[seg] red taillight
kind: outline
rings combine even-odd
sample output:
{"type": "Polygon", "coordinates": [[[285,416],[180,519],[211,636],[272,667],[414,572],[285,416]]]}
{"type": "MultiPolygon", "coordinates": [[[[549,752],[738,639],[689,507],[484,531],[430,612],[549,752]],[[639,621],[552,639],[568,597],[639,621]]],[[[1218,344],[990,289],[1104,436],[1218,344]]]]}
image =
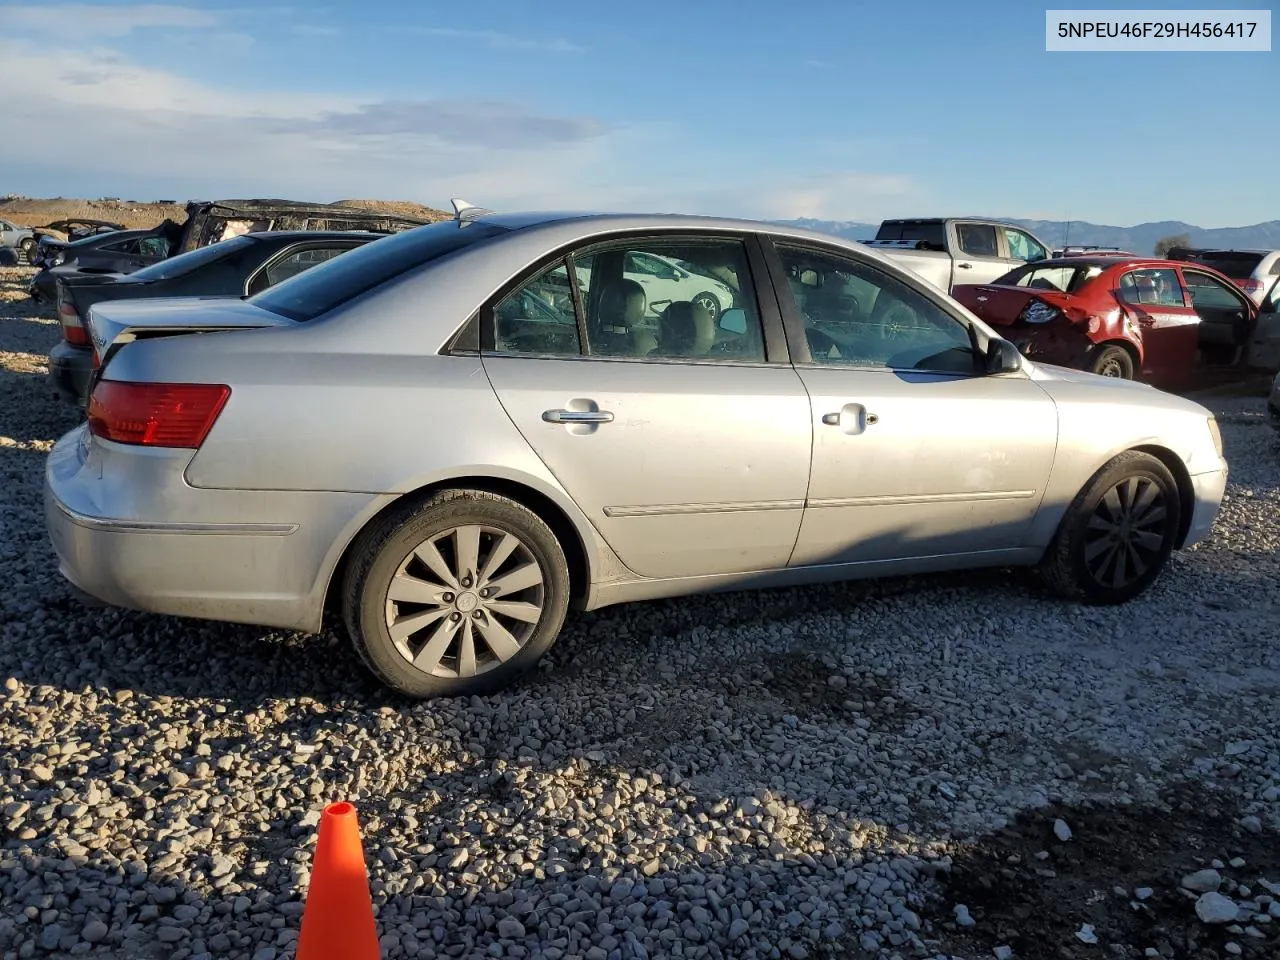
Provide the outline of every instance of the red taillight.
{"type": "Polygon", "coordinates": [[[70,325],[64,323],[62,327],[63,337],[65,341],[71,344],[81,346],[90,346],[90,339],[87,332],[82,326],[76,325],[70,325]]]}
{"type": "Polygon", "coordinates": [[[74,345],[85,346],[90,345],[90,340],[73,303],[65,299],[58,302],[58,313],[64,340],[74,345]]]}
{"type": "Polygon", "coordinates": [[[131,383],[101,379],[94,389],[89,402],[87,417],[90,431],[97,436],[114,442],[146,446],[196,449],[200,447],[232,392],[227,385],[156,383],[131,383]]]}

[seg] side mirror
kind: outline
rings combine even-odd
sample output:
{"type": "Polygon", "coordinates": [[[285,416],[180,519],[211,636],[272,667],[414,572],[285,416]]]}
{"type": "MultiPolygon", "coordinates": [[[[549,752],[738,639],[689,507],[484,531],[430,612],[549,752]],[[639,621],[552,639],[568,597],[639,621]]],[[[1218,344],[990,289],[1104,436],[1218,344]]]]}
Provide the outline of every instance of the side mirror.
{"type": "Polygon", "coordinates": [[[722,330],[738,334],[746,334],[746,317],[745,310],[741,308],[730,308],[721,314],[719,326],[722,330]]]}
{"type": "Polygon", "coordinates": [[[1022,368],[1022,356],[1011,341],[995,338],[989,341],[986,354],[986,374],[1000,374],[1014,372],[1022,368]]]}

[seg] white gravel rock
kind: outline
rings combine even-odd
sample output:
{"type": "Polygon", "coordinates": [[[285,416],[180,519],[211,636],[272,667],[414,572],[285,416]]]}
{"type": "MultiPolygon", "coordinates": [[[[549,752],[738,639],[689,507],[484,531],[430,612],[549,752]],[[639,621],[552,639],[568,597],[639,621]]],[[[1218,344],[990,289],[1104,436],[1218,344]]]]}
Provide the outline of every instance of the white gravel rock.
{"type": "Polygon", "coordinates": [[[1181,881],[1181,886],[1186,889],[1198,893],[1204,893],[1210,891],[1216,891],[1220,888],[1222,880],[1221,875],[1217,869],[1208,868],[1184,876],[1181,881]]]}
{"type": "Polygon", "coordinates": [[[1216,892],[1208,892],[1202,894],[1197,900],[1195,906],[1196,913],[1200,920],[1207,924],[1225,924],[1234,922],[1237,918],[1239,912],[1237,904],[1231,899],[1216,892]]]}

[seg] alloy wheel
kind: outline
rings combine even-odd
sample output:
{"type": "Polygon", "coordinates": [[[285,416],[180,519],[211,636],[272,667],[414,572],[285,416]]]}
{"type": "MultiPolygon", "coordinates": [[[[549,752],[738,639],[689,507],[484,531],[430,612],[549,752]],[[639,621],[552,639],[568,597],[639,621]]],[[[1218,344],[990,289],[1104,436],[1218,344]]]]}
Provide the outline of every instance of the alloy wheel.
{"type": "Polygon", "coordinates": [[[1152,477],[1132,476],[1120,481],[1110,488],[1098,502],[1087,523],[1084,546],[1085,564],[1089,574],[1098,584],[1117,589],[1122,588],[1144,576],[1159,557],[1169,535],[1168,512],[1163,489],[1152,477]]]}
{"type": "Polygon", "coordinates": [[[533,634],[543,614],[547,594],[543,571],[527,545],[516,535],[491,526],[466,524],[443,531],[417,546],[404,558],[389,585],[386,600],[386,626],[399,655],[418,669],[440,678],[471,678],[497,668],[517,655],[533,634]]]}
{"type": "Polygon", "coordinates": [[[719,300],[713,295],[707,293],[697,294],[693,301],[704,308],[713,322],[718,319],[721,309],[719,300]]]}

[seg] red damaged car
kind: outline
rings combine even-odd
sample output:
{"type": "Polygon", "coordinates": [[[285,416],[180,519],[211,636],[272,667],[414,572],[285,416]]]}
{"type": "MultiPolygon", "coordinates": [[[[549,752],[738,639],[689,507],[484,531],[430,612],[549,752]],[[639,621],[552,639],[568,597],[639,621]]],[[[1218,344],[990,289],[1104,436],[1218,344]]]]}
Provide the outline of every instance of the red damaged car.
{"type": "Polygon", "coordinates": [[[1015,343],[1024,354],[1035,361],[1174,387],[1191,381],[1196,365],[1228,365],[1240,362],[1257,319],[1258,307],[1223,274],[1198,264],[1168,260],[1101,255],[1044,260],[1020,266],[987,285],[956,285],[952,296],[1015,343]]]}

